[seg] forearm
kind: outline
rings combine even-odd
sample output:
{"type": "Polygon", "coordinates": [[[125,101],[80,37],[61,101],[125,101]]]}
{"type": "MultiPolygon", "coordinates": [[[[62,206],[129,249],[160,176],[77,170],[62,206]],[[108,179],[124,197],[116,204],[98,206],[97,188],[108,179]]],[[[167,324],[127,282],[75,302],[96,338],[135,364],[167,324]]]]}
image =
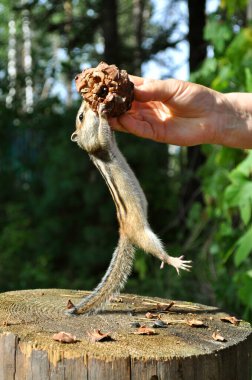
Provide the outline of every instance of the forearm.
{"type": "Polygon", "coordinates": [[[227,146],[237,148],[252,149],[252,94],[248,93],[231,93],[227,94],[223,94],[225,106],[223,109],[223,113],[217,115],[216,132],[216,143],[227,146]]]}

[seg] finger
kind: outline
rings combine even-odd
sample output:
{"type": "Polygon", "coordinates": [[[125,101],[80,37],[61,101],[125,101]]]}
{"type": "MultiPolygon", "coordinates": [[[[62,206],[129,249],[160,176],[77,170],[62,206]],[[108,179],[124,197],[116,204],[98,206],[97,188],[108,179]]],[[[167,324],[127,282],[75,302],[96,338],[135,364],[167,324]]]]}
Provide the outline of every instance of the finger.
{"type": "Polygon", "coordinates": [[[144,82],[144,78],[138,76],[130,75],[129,76],[130,80],[134,83],[135,86],[138,86],[143,84],[144,82]]]}
{"type": "Polygon", "coordinates": [[[122,125],[118,119],[119,118],[109,118],[108,120],[110,127],[114,130],[122,132],[128,133],[127,129],[122,125]]]}
{"type": "Polygon", "coordinates": [[[125,114],[121,116],[120,117],[120,125],[122,126],[123,130],[133,134],[139,137],[147,138],[149,139],[156,140],[156,136],[155,131],[151,124],[146,121],[142,121],[134,118],[134,117],[129,114],[125,114]]]}
{"type": "Polygon", "coordinates": [[[166,102],[170,100],[174,95],[182,92],[186,85],[186,82],[179,80],[174,79],[160,80],[156,80],[144,79],[143,83],[135,87],[135,99],[141,102],[156,101],[166,102]]]}

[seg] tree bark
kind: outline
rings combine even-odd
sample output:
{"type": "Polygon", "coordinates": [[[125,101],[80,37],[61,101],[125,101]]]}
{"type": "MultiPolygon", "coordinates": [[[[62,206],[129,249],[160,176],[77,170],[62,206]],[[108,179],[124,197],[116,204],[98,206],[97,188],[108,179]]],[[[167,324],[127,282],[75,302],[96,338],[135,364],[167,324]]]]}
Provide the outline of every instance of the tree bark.
{"type": "Polygon", "coordinates": [[[133,16],[134,34],[134,38],[135,42],[134,45],[134,74],[137,75],[141,75],[141,65],[143,60],[142,55],[143,30],[144,13],[145,1],[146,0],[133,0],[133,16]]]}
{"type": "MultiPolygon", "coordinates": [[[[207,46],[204,40],[204,29],[206,22],[205,8],[206,6],[206,0],[188,0],[189,24],[188,43],[189,41],[189,62],[190,72],[196,71],[206,57],[207,51],[207,46]]],[[[185,218],[189,209],[191,204],[195,201],[203,202],[201,190],[200,186],[201,186],[197,173],[198,170],[205,161],[205,157],[202,152],[200,146],[187,147],[187,158],[186,171],[188,175],[186,183],[184,187],[182,198],[183,198],[184,218],[185,218]]]]}
{"type": "MultiPolygon", "coordinates": [[[[69,59],[71,60],[71,39],[70,37],[71,31],[73,27],[73,14],[72,1],[70,0],[65,0],[63,4],[65,16],[65,20],[64,33],[66,38],[67,44],[66,42],[66,47],[69,59]]],[[[71,69],[68,69],[65,74],[66,76],[65,83],[65,87],[67,91],[67,98],[66,103],[69,108],[72,104],[72,82],[73,74],[71,69]]]]}
{"type": "Polygon", "coordinates": [[[120,66],[119,42],[118,23],[118,7],[117,0],[104,0],[101,4],[101,24],[103,33],[104,41],[104,57],[105,61],[109,64],[115,64],[120,66]]]}
{"type": "Polygon", "coordinates": [[[227,314],[213,307],[186,302],[176,301],[172,304],[170,300],[130,295],[123,295],[111,301],[110,305],[101,313],[91,316],[81,316],[70,317],[64,314],[68,299],[75,303],[88,292],[80,291],[50,289],[44,290],[39,289],[4,293],[0,294],[0,380],[59,380],[73,379],[104,380],[172,380],[176,379],[187,380],[251,380],[252,330],[248,323],[241,321],[237,327],[220,320],[227,314]],[[155,335],[137,335],[137,329],[132,323],[139,323],[148,327],[153,325],[154,321],[166,323],[164,328],[153,328],[155,335]],[[113,340],[101,342],[92,342],[88,333],[98,329],[105,333],[109,332],[113,340]],[[53,340],[53,335],[61,331],[77,336],[77,342],[67,344],[53,340]],[[193,319],[201,320],[206,327],[191,327],[188,322],[193,319]],[[217,331],[227,340],[223,342],[215,341],[211,335],[217,331]],[[148,311],[152,312],[153,319],[145,317],[148,311]]]}
{"type": "Polygon", "coordinates": [[[190,72],[194,71],[198,69],[200,65],[206,57],[206,52],[207,52],[206,48],[207,46],[203,35],[206,22],[205,8],[206,6],[206,0],[188,0],[189,22],[189,29],[188,38],[190,50],[189,59],[190,72]]]}

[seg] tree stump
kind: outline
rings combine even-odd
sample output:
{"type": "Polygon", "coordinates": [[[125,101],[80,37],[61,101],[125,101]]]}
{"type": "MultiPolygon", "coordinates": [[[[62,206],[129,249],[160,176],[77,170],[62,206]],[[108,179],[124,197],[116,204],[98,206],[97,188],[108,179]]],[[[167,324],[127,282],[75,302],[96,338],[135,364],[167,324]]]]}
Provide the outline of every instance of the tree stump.
{"type": "Polygon", "coordinates": [[[0,294],[0,380],[59,380],[63,379],[74,380],[175,380],[180,379],[191,380],[251,380],[252,329],[248,323],[231,319],[231,324],[221,319],[229,315],[216,308],[193,303],[168,300],[124,294],[112,300],[110,305],[101,313],[91,316],[80,315],[71,317],[64,314],[69,298],[74,305],[89,292],[69,290],[51,289],[47,290],[32,290],[9,292],[0,294]],[[74,343],[64,343],[53,340],[53,335],[62,331],[73,334],[78,340],[74,343]],[[95,341],[93,330],[99,330],[103,333],[109,333],[111,339],[95,341]],[[224,340],[220,341],[213,338],[213,333],[218,333],[224,340]],[[141,328],[146,335],[141,335],[138,326],[143,324],[147,329],[141,328]]]}

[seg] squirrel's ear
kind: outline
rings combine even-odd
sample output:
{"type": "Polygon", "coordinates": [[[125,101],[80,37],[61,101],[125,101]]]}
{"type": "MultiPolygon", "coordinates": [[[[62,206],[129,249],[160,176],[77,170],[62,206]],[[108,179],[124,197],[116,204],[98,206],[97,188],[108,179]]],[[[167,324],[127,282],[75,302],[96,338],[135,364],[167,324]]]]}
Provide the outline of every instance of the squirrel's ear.
{"type": "Polygon", "coordinates": [[[72,142],[76,142],[78,137],[78,133],[76,132],[74,132],[71,136],[71,140],[72,142]]]}

